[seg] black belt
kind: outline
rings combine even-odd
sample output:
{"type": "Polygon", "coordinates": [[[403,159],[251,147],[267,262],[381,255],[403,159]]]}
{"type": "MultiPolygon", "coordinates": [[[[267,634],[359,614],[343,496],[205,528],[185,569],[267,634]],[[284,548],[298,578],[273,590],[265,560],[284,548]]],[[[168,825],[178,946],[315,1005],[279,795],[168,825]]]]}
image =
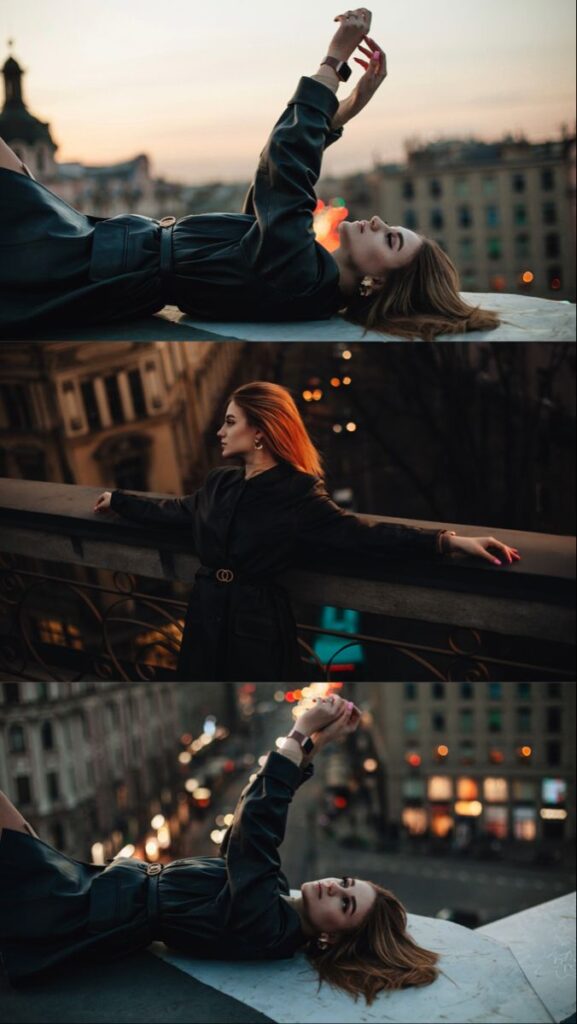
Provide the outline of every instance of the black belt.
{"type": "Polygon", "coordinates": [[[160,864],[148,864],[146,870],[148,878],[147,905],[147,911],[148,925],[153,932],[155,931],[159,921],[160,915],[159,888],[159,880],[164,866],[160,864]]]}
{"type": "Polygon", "coordinates": [[[158,222],[161,229],[160,244],[160,274],[162,280],[166,280],[173,272],[173,230],[176,223],[176,218],[172,216],[168,216],[163,218],[158,222]]]}

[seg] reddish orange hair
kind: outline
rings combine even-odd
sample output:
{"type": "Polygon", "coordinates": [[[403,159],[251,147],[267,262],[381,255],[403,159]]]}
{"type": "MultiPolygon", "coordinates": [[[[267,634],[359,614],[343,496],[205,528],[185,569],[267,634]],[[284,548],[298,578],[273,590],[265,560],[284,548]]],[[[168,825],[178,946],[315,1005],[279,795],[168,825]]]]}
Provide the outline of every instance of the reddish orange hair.
{"type": "Polygon", "coordinates": [[[240,387],[233,392],[228,401],[235,402],[244,412],[250,425],[262,430],[266,444],[276,459],[288,463],[301,472],[321,477],[324,475],[320,455],[313,444],[290,392],[282,386],[270,382],[256,381],[240,387]]]}

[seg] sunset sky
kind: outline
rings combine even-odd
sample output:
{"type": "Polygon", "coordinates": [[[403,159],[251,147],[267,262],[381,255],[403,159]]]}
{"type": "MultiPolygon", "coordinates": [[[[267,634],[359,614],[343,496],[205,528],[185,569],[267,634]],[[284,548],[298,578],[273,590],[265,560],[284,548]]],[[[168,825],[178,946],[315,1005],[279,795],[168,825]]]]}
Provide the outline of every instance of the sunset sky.
{"type": "MultiPolygon", "coordinates": [[[[302,74],[315,74],[335,29],[334,16],[347,10],[330,0],[296,0],[279,4],[268,0],[195,0],[2,0],[0,63],[8,56],[7,38],[14,38],[13,54],[25,70],[24,97],[33,114],[50,123],[59,161],[109,163],[145,152],[151,157],[153,174],[187,182],[244,180],[252,174],[260,149],[302,74]]],[[[575,4],[571,0],[404,0],[398,3],[374,3],[371,34],[387,53],[389,76],[367,109],[345,128],[343,140],[326,153],[324,172],[337,174],[370,168],[375,160],[387,162],[404,159],[404,140],[417,135],[424,142],[441,137],[474,136],[493,141],[508,133],[524,132],[533,141],[558,137],[562,122],[575,131],[575,4]]],[[[362,71],[355,63],[352,80],[338,90],[342,99],[362,71]]]]}

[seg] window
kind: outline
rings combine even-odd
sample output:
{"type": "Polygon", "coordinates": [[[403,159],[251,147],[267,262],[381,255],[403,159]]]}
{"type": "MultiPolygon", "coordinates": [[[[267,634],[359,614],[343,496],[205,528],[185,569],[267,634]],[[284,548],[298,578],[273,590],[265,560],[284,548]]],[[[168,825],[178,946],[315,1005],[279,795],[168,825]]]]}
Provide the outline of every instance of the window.
{"type": "Polygon", "coordinates": [[[483,787],[485,800],[489,802],[506,802],[508,798],[508,784],[507,779],[500,777],[488,777],[484,779],[483,787]]]}
{"type": "Polygon", "coordinates": [[[496,193],[496,179],[491,176],[484,176],[482,180],[482,189],[484,197],[493,197],[496,193]]]}
{"type": "Polygon", "coordinates": [[[459,713],[459,728],[462,733],[472,733],[474,721],[473,711],[469,709],[462,709],[459,713]]]}
{"type": "Polygon", "coordinates": [[[431,229],[436,230],[442,229],[444,226],[444,216],[442,210],[438,209],[433,209],[430,213],[430,225],[431,229]]]}
{"type": "Polygon", "coordinates": [[[434,699],[444,699],[445,695],[445,683],[436,682],[432,684],[432,695],[434,699]]]}
{"type": "Polygon", "coordinates": [[[469,198],[470,194],[470,183],[469,179],[465,178],[456,178],[455,181],[455,195],[459,198],[469,198]]]}
{"type": "Polygon", "coordinates": [[[462,765],[470,765],[474,763],[474,743],[470,740],[462,740],[459,745],[459,763],[462,765]]]}
{"type": "Polygon", "coordinates": [[[418,731],[419,727],[419,716],[417,712],[406,712],[404,718],[404,731],[407,733],[413,733],[418,731]]]}
{"type": "Polygon", "coordinates": [[[135,369],[128,373],[129,386],[136,418],[142,418],[147,415],[146,404],[142,382],[139,370],[135,369]]]}
{"type": "Polygon", "coordinates": [[[462,699],[473,699],[474,689],[473,684],[469,682],[465,682],[460,684],[460,695],[462,699]]]}
{"type": "Polygon", "coordinates": [[[532,711],[531,707],[521,707],[516,709],[516,725],[518,733],[525,733],[531,730],[532,724],[532,711]]]}
{"type": "Polygon", "coordinates": [[[405,179],[402,183],[402,196],[404,200],[410,200],[414,199],[415,195],[415,189],[413,181],[410,179],[405,179]]]}
{"type": "Polygon", "coordinates": [[[18,683],[4,683],[4,702],[9,705],[20,704],[20,691],[18,683]]]}
{"type": "Polygon", "coordinates": [[[552,225],[557,224],[558,220],[557,215],[557,205],[553,202],[545,202],[542,207],[543,223],[547,225],[552,225]]]}
{"type": "Polygon", "coordinates": [[[416,700],[417,696],[417,687],[415,683],[405,683],[404,688],[404,694],[405,700],[409,700],[411,701],[416,700]]]}
{"type": "Polygon", "coordinates": [[[545,254],[546,258],[555,258],[559,257],[561,252],[560,243],[560,236],[556,233],[548,233],[545,237],[545,254]]]}
{"type": "Polygon", "coordinates": [[[514,225],[517,226],[526,226],[528,222],[527,209],[525,205],[514,205],[513,217],[514,225]]]}
{"type": "Polygon", "coordinates": [[[550,191],[554,190],[555,182],[555,175],[553,169],[546,169],[541,172],[541,185],[542,191],[550,191]]]}
{"type": "Polygon", "coordinates": [[[479,788],[478,784],[474,779],[467,777],[461,777],[457,779],[457,784],[456,788],[457,792],[457,799],[466,801],[477,800],[479,793],[479,788]]]}
{"type": "Polygon", "coordinates": [[[459,239],[459,258],[463,261],[470,261],[473,259],[474,251],[473,239],[469,237],[464,237],[459,239]]]}
{"type": "Polygon", "coordinates": [[[547,741],[546,746],[546,758],[548,766],[559,766],[562,760],[561,753],[561,744],[557,739],[552,741],[547,741]]]}
{"type": "Polygon", "coordinates": [[[85,381],[81,383],[81,391],[84,404],[85,413],[88,425],[91,430],[97,430],[101,429],[101,423],[100,414],[95,395],[93,381],[85,381]]]}
{"type": "Polygon", "coordinates": [[[531,697],[532,688],[531,690],[531,683],[517,683],[517,699],[522,700],[529,700],[531,697]]]}
{"type": "Polygon", "coordinates": [[[487,255],[488,259],[494,261],[502,259],[502,252],[503,248],[501,239],[493,238],[495,239],[489,239],[487,243],[487,255]]]}
{"type": "Polygon", "coordinates": [[[54,738],[52,724],[48,721],[42,722],[41,733],[41,738],[42,748],[45,750],[54,750],[54,738]]]}
{"type": "Polygon", "coordinates": [[[515,235],[514,246],[515,258],[519,260],[525,260],[530,258],[530,236],[526,233],[519,233],[515,235]]]}
{"type": "Polygon", "coordinates": [[[561,732],[562,726],[562,716],[560,707],[548,707],[546,714],[547,732],[552,733],[557,733],[561,732]]]}
{"type": "Polygon", "coordinates": [[[450,777],[444,776],[431,776],[428,781],[428,799],[434,801],[443,801],[452,799],[452,781],[450,777]]]}
{"type": "Polygon", "coordinates": [[[111,417],[114,423],[124,422],[124,413],[119,388],[117,377],[116,375],[106,376],[104,380],[109,407],[111,417]]]}
{"type": "Polygon", "coordinates": [[[47,781],[48,794],[51,800],[55,801],[59,800],[60,797],[58,776],[56,772],[49,772],[46,777],[47,781]]]}
{"type": "Polygon", "coordinates": [[[437,179],[431,179],[429,183],[429,193],[432,198],[439,198],[443,195],[443,190],[441,181],[437,179]]]}
{"type": "Polygon", "coordinates": [[[446,723],[445,714],[436,712],[432,716],[432,727],[433,731],[438,732],[444,732],[446,728],[446,723]]]}
{"type": "Polygon", "coordinates": [[[513,192],[518,194],[526,192],[526,179],[524,174],[520,173],[517,173],[512,176],[512,186],[513,192]]]}
{"type": "Polygon", "coordinates": [[[550,290],[559,291],[562,286],[562,272],[560,266],[553,266],[548,268],[547,273],[548,287],[549,285],[550,290]]]}
{"type": "Polygon", "coordinates": [[[423,835],[427,830],[427,816],[426,812],[423,808],[413,807],[405,807],[402,812],[402,823],[410,835],[423,835]]]}
{"type": "Polygon", "coordinates": [[[8,747],[10,753],[23,753],[26,749],[26,739],[24,729],[21,725],[11,725],[8,731],[8,747]]]}
{"type": "Polygon", "coordinates": [[[0,395],[10,426],[15,429],[31,429],[35,426],[33,416],[31,405],[27,390],[24,386],[13,383],[8,384],[0,384],[0,395]]]}
{"type": "Polygon", "coordinates": [[[537,831],[536,826],[536,809],[527,807],[513,807],[513,832],[515,839],[523,841],[531,841],[535,839],[537,831]]]}
{"type": "Polygon", "coordinates": [[[464,228],[469,228],[473,226],[473,215],[471,209],[468,205],[462,205],[457,208],[457,222],[459,227],[464,228]]]}
{"type": "Polygon", "coordinates": [[[506,839],[508,835],[508,812],[506,807],[496,806],[489,806],[485,808],[485,829],[487,833],[497,839],[506,839]]]}
{"type": "Polygon", "coordinates": [[[485,207],[486,221],[486,227],[499,227],[501,223],[500,211],[498,207],[492,205],[485,207]]]}
{"type": "Polygon", "coordinates": [[[32,802],[32,796],[30,778],[27,776],[19,776],[15,779],[16,787],[16,800],[17,806],[29,806],[32,802]]]}
{"type": "Polygon", "coordinates": [[[500,700],[502,697],[502,684],[498,682],[488,683],[488,694],[489,700],[500,700]]]}
{"type": "Polygon", "coordinates": [[[488,731],[491,733],[498,733],[502,731],[502,710],[499,708],[490,708],[488,712],[487,725],[488,731]]]}
{"type": "Polygon", "coordinates": [[[536,796],[535,784],[533,781],[523,780],[515,780],[513,783],[513,800],[521,802],[530,802],[535,800],[536,796]]]}
{"type": "Polygon", "coordinates": [[[423,779],[412,775],[411,777],[404,779],[402,783],[402,793],[405,798],[414,799],[420,799],[425,797],[425,784],[423,779]]]}
{"type": "Polygon", "coordinates": [[[418,217],[415,211],[411,209],[404,210],[404,225],[408,228],[415,231],[418,230],[418,217]]]}

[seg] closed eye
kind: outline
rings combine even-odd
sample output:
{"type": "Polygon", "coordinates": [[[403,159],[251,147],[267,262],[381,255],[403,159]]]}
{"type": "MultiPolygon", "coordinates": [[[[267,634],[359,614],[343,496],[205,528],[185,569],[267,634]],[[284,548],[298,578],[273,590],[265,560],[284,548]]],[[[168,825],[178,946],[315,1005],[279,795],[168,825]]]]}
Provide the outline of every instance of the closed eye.
{"type": "Polygon", "coordinates": [[[388,245],[392,248],[393,248],[393,235],[390,233],[388,233],[387,238],[388,245]]]}

